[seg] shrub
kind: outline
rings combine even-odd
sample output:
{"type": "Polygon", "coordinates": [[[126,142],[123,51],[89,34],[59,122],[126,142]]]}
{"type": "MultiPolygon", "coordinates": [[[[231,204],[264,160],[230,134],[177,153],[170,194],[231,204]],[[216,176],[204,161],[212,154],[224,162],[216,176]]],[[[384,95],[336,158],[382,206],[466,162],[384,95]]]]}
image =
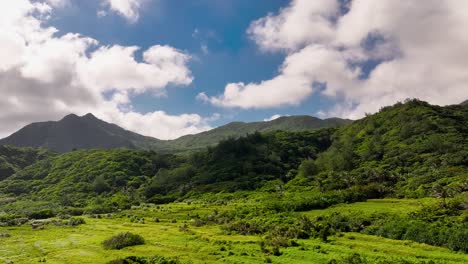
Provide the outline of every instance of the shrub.
{"type": "Polygon", "coordinates": [[[6,238],[11,237],[11,235],[7,233],[0,233],[0,238],[6,238]]]}
{"type": "Polygon", "coordinates": [[[142,257],[132,256],[130,256],[123,259],[119,259],[113,260],[107,263],[108,264],[178,264],[181,262],[176,259],[173,259],[160,256],[142,257]]]}
{"type": "Polygon", "coordinates": [[[126,233],[121,233],[114,236],[104,241],[102,244],[105,249],[121,249],[127,247],[144,244],[145,242],[143,237],[137,234],[133,234],[129,232],[124,232],[126,233]]]}
{"type": "Polygon", "coordinates": [[[55,213],[50,209],[43,209],[38,211],[32,212],[28,214],[28,218],[33,219],[46,219],[51,218],[55,216],[55,213]]]}
{"type": "Polygon", "coordinates": [[[83,224],[85,224],[86,223],[84,219],[80,217],[74,217],[69,219],[68,224],[70,226],[77,226],[83,224]]]}
{"type": "Polygon", "coordinates": [[[73,216],[80,216],[84,214],[84,209],[80,208],[68,208],[64,210],[63,213],[73,216]]]}

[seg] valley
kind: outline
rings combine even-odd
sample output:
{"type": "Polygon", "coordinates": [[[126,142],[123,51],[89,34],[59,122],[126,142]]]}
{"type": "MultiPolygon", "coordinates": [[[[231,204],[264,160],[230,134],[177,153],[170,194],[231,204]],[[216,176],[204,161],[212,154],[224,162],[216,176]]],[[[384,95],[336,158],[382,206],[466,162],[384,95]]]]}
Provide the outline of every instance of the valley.
{"type": "Polygon", "coordinates": [[[232,136],[202,150],[179,153],[128,148],[77,149],[62,153],[42,148],[5,146],[0,147],[0,261],[7,263],[45,262],[50,263],[320,263],[467,263],[468,241],[468,176],[467,159],[468,109],[466,105],[438,107],[416,99],[383,108],[379,112],[348,124],[310,130],[249,132],[244,136],[232,136]]]}

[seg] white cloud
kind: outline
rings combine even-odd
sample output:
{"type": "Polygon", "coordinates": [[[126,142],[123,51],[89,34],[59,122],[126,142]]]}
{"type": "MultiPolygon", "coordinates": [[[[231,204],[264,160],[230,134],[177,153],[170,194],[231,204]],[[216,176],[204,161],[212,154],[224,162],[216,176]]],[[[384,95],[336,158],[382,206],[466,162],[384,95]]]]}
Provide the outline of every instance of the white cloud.
{"type": "Polygon", "coordinates": [[[142,6],[142,4],[147,0],[102,0],[107,6],[108,4],[109,9],[117,13],[127,19],[130,23],[134,23],[138,21],[139,17],[139,12],[142,6]]]}
{"type": "Polygon", "coordinates": [[[278,15],[271,14],[252,23],[247,32],[252,36],[260,47],[266,51],[285,50],[294,50],[299,49],[312,42],[321,42],[330,41],[334,36],[334,32],[333,23],[329,20],[336,16],[339,5],[336,0],[295,0],[287,7],[282,9],[278,15]]]}
{"type": "Polygon", "coordinates": [[[150,112],[152,113],[143,114],[134,112],[124,113],[120,113],[111,117],[112,122],[124,124],[124,127],[130,129],[137,127],[139,127],[139,132],[145,135],[153,135],[161,139],[166,139],[175,138],[189,134],[194,134],[211,129],[206,120],[200,116],[196,114],[169,115],[163,111],[150,112]]]}
{"type": "Polygon", "coordinates": [[[376,112],[381,106],[394,103],[399,100],[416,97],[433,103],[442,105],[460,102],[468,97],[468,48],[468,35],[465,31],[468,26],[468,17],[462,12],[468,8],[468,2],[453,0],[442,1],[434,0],[422,1],[364,0],[355,0],[351,2],[348,12],[344,13],[339,1],[335,0],[293,0],[289,6],[280,10],[278,14],[272,14],[253,22],[248,30],[250,36],[263,51],[286,53],[286,58],[276,77],[257,83],[227,83],[224,93],[219,96],[210,97],[203,93],[198,97],[221,107],[266,108],[299,104],[315,92],[313,88],[316,83],[326,84],[320,92],[324,95],[335,98],[341,103],[330,109],[324,109],[322,113],[352,118],[362,117],[366,112],[376,112]],[[363,66],[376,60],[378,65],[367,74],[363,66]]]}
{"type": "Polygon", "coordinates": [[[69,0],[46,0],[46,1],[49,5],[53,7],[60,8],[64,7],[70,4],[69,0]]]}
{"type": "Polygon", "coordinates": [[[223,95],[215,97],[209,97],[202,93],[198,98],[204,101],[207,101],[217,106],[228,107],[237,107],[246,109],[253,108],[269,108],[288,105],[297,105],[313,93],[313,86],[314,82],[326,82],[334,87],[346,87],[349,80],[359,75],[359,72],[347,68],[346,61],[342,54],[334,50],[330,50],[323,46],[316,45],[312,46],[308,46],[299,51],[288,56],[281,67],[279,75],[272,79],[258,83],[230,83],[226,87],[223,95]]]}
{"type": "Polygon", "coordinates": [[[139,133],[164,139],[174,138],[189,133],[201,132],[210,128],[208,124],[211,117],[204,118],[196,114],[171,115],[162,111],[139,113],[132,108],[131,96],[137,93],[148,92],[157,94],[162,93],[168,84],[185,85],[192,83],[191,73],[187,65],[191,56],[172,47],[156,45],[142,51],[142,62],[135,58],[139,47],[107,46],[99,46],[98,40],[71,33],[57,36],[55,28],[44,26],[43,22],[53,11],[53,7],[45,3],[34,3],[29,0],[16,0],[14,1],[0,1],[0,10],[5,13],[0,19],[0,39],[2,43],[0,67],[0,120],[1,125],[0,135],[5,136],[24,125],[35,121],[48,120],[56,120],[71,112],[78,114],[93,113],[98,117],[139,133]]]}
{"type": "Polygon", "coordinates": [[[270,117],[263,120],[265,122],[271,121],[279,118],[283,116],[283,115],[276,114],[274,115],[273,115],[270,117]]]}
{"type": "Polygon", "coordinates": [[[108,47],[101,47],[90,55],[90,58],[82,61],[78,68],[81,79],[85,82],[87,86],[104,91],[113,90],[130,90],[140,93],[150,90],[161,89],[165,87],[169,84],[186,85],[191,83],[192,79],[190,71],[186,65],[190,58],[190,56],[169,46],[162,46],[156,45],[143,52],[143,58],[144,62],[136,62],[134,54],[139,48],[135,46],[131,47],[115,46],[108,47]]]}

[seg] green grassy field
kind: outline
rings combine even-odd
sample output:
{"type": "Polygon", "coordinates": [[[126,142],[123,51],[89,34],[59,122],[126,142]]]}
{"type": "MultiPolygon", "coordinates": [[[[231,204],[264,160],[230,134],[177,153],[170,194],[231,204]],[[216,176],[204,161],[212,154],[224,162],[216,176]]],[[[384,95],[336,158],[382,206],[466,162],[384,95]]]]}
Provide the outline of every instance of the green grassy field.
{"type": "MultiPolygon", "coordinates": [[[[218,225],[207,225],[199,227],[191,225],[194,215],[205,215],[217,210],[232,210],[238,205],[226,205],[175,203],[157,207],[153,205],[144,206],[109,216],[105,215],[100,218],[84,216],[86,223],[75,227],[48,225],[42,230],[33,230],[30,225],[10,227],[0,227],[0,234],[9,234],[9,237],[0,237],[0,263],[37,263],[45,260],[48,263],[105,263],[114,259],[130,256],[160,256],[177,258],[183,263],[261,263],[267,260],[276,263],[329,263],[332,259],[339,260],[357,253],[369,263],[404,263],[408,261],[412,263],[423,263],[431,260],[435,263],[468,263],[468,255],[451,251],[445,248],[435,247],[408,241],[400,241],[356,233],[340,233],[330,237],[327,243],[317,239],[296,239],[298,246],[281,248],[282,256],[266,256],[259,246],[262,236],[228,234],[218,225]],[[101,243],[112,235],[128,231],[145,237],[146,244],[130,247],[119,250],[104,250],[101,243]],[[135,223],[130,220],[136,216],[144,219],[144,223],[135,223]],[[160,222],[154,222],[156,217],[160,222]],[[186,224],[187,228],[180,228],[186,224]]],[[[406,214],[430,203],[432,199],[420,200],[406,200],[387,199],[349,204],[341,204],[322,210],[316,210],[302,213],[311,216],[325,215],[335,212],[390,212],[406,214]]]]}
{"type": "Polygon", "coordinates": [[[321,210],[313,210],[305,213],[305,215],[311,216],[328,215],[334,212],[340,212],[342,213],[359,211],[365,213],[394,213],[404,215],[419,209],[425,205],[428,205],[434,203],[434,199],[429,198],[425,199],[370,199],[365,202],[359,202],[351,204],[340,204],[321,210]]]}

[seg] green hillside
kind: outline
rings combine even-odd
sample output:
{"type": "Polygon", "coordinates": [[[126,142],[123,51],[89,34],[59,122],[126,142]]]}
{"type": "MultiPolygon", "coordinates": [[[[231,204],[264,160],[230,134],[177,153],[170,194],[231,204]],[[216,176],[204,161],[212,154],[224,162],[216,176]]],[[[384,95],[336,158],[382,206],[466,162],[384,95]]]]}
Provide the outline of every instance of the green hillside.
{"type": "MultiPolygon", "coordinates": [[[[269,181],[282,179],[288,181],[287,177],[294,177],[295,171],[302,159],[315,156],[330,145],[330,138],[333,128],[311,132],[276,132],[264,135],[257,133],[238,139],[230,139],[222,142],[217,146],[189,156],[176,156],[172,154],[161,154],[151,151],[121,149],[115,150],[83,150],[71,152],[40,161],[20,171],[0,183],[0,193],[9,194],[34,200],[41,200],[66,206],[84,207],[94,202],[96,196],[126,200],[136,203],[146,201],[172,201],[190,192],[253,190],[269,181]]],[[[117,206],[129,206],[129,202],[117,206]]]]}
{"type": "Polygon", "coordinates": [[[443,107],[433,106],[419,100],[413,100],[406,103],[383,108],[379,113],[366,117],[338,130],[334,137],[334,141],[331,147],[314,161],[304,161],[304,168],[312,167],[304,172],[303,176],[314,181],[323,188],[343,188],[358,184],[378,184],[381,192],[386,193],[394,193],[406,197],[425,196],[430,194],[432,188],[436,188],[433,184],[437,182],[437,188],[444,188],[457,192],[468,191],[466,182],[468,182],[466,166],[468,162],[468,107],[459,105],[443,107]]]}
{"type": "Polygon", "coordinates": [[[45,159],[50,156],[54,156],[55,154],[49,151],[44,149],[26,148],[20,148],[9,146],[0,146],[0,181],[5,179],[9,177],[19,170],[36,162],[45,159]]]}
{"type": "Polygon", "coordinates": [[[184,136],[175,140],[169,141],[161,145],[161,149],[185,151],[190,150],[190,151],[201,150],[206,147],[215,145],[222,140],[230,138],[236,138],[257,132],[265,132],[280,131],[293,132],[308,131],[323,128],[332,127],[336,127],[348,124],[352,122],[351,120],[335,118],[325,119],[324,120],[310,116],[284,116],[274,120],[263,122],[254,122],[250,123],[238,122],[234,122],[208,131],[193,135],[184,136]]]}

